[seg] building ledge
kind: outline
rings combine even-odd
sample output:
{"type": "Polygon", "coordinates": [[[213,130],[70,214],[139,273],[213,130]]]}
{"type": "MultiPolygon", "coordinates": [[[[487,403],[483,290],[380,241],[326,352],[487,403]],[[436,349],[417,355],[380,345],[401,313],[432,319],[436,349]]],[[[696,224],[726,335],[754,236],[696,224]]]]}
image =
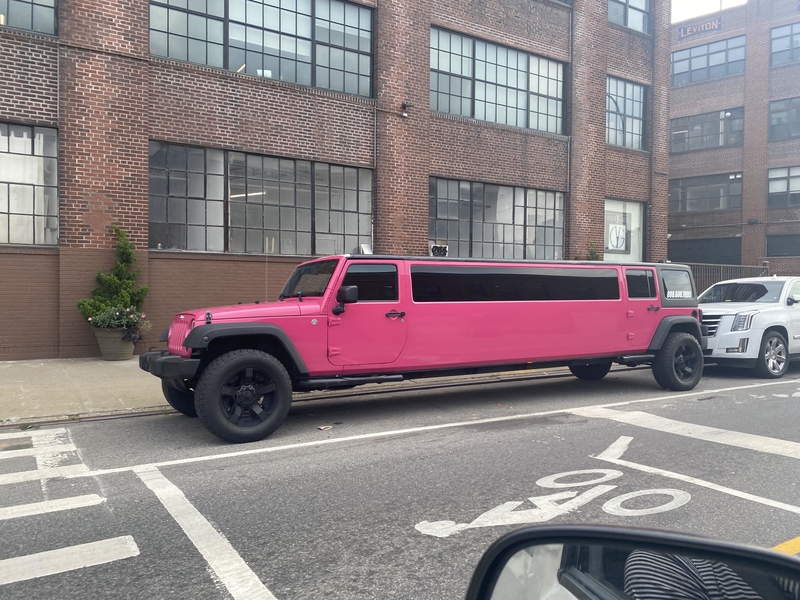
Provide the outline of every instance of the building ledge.
{"type": "Polygon", "coordinates": [[[570,137],[565,135],[552,133],[539,130],[519,127],[496,123],[468,117],[433,111],[430,112],[432,117],[447,121],[452,121],[466,124],[475,127],[488,127],[494,129],[500,129],[506,131],[512,131],[524,135],[529,135],[538,137],[542,137],[565,142],[569,141],[570,137]]]}

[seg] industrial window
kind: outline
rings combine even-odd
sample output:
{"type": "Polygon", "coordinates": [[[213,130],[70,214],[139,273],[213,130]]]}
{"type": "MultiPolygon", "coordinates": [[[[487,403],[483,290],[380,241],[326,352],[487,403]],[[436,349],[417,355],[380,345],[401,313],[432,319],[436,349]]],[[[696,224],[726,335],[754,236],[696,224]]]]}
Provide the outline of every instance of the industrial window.
{"type": "Polygon", "coordinates": [[[800,235],[794,234],[790,235],[777,235],[767,236],[767,257],[792,256],[800,256],[800,235]]]}
{"type": "Polygon", "coordinates": [[[230,70],[235,72],[365,96],[371,96],[372,50],[372,10],[355,4],[334,0],[192,0],[185,0],[153,0],[150,4],[150,50],[152,54],[230,70]]]}
{"type": "Polygon", "coordinates": [[[638,31],[647,33],[649,30],[649,0],[609,0],[608,7],[608,17],[609,21],[638,31]]]}
{"type": "Polygon", "coordinates": [[[732,209],[740,209],[742,204],[742,173],[734,173],[670,180],[669,185],[669,213],[689,212],[732,209]]]}
{"type": "Polygon", "coordinates": [[[620,146],[640,150],[645,150],[645,107],[646,95],[644,86],[612,77],[607,77],[607,143],[611,145],[620,146]]]}
{"type": "Polygon", "coordinates": [[[671,61],[672,86],[677,86],[685,84],[744,72],[745,54],[745,36],[743,35],[721,41],[672,52],[671,61]]]}
{"type": "Polygon", "coordinates": [[[564,67],[562,63],[440,29],[432,28],[430,35],[430,108],[434,111],[470,117],[496,123],[563,134],[563,95],[564,67]]]}
{"type": "Polygon", "coordinates": [[[795,167],[777,168],[768,170],[769,187],[768,207],[774,208],[800,205],[800,166],[795,167]]]}
{"type": "Polygon", "coordinates": [[[776,65],[800,61],[800,22],[788,25],[774,28],[771,31],[771,64],[776,65]]]}
{"type": "Polygon", "coordinates": [[[465,181],[431,178],[429,196],[429,245],[447,245],[449,257],[511,258],[516,259],[563,259],[564,205],[564,193],[465,181]]]}
{"type": "Polygon", "coordinates": [[[0,244],[57,245],[59,229],[58,216],[57,164],[57,131],[51,128],[23,126],[0,122],[0,244]]]}
{"type": "Polygon", "coordinates": [[[692,263],[701,262],[711,264],[720,264],[741,265],[741,238],[713,238],[681,240],[668,240],[668,257],[670,261],[678,263],[692,263]]]}
{"type": "Polygon", "coordinates": [[[0,25],[46,34],[56,35],[56,23],[57,5],[56,0],[0,0],[0,25]]]}
{"type": "Polygon", "coordinates": [[[524,267],[504,268],[473,266],[445,266],[411,265],[411,274],[413,301],[418,302],[536,301],[589,300],[615,300],[620,298],[617,269],[605,268],[530,268],[524,267]]]}
{"type": "Polygon", "coordinates": [[[739,146],[743,144],[743,108],[740,107],[674,119],[670,122],[671,135],[670,144],[670,152],[674,153],[734,146],[739,146]]]}
{"type": "Polygon", "coordinates": [[[150,142],[150,188],[149,247],[156,249],[176,249],[200,251],[300,255],[355,253],[372,242],[372,170],[234,152],[150,142]]]}
{"type": "Polygon", "coordinates": [[[796,137],[800,137],[800,97],[774,101],[770,102],[770,123],[769,140],[778,140],[796,137]]]}

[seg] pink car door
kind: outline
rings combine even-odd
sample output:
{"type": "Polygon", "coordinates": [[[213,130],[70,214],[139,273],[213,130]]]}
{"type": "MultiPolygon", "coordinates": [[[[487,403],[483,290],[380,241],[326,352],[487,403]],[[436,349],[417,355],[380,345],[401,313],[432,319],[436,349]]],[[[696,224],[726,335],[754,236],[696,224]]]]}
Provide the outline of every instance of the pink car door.
{"type": "Polygon", "coordinates": [[[644,267],[624,268],[627,293],[627,303],[625,325],[625,334],[630,348],[643,350],[647,348],[663,316],[658,295],[657,278],[654,269],[644,267]]]}
{"type": "Polygon", "coordinates": [[[345,305],[345,312],[339,315],[330,314],[328,332],[328,356],[331,363],[338,366],[373,365],[392,363],[397,359],[406,342],[406,322],[400,286],[398,269],[403,267],[403,262],[389,263],[365,260],[348,262],[341,286],[357,286],[359,291],[358,302],[345,305]]]}

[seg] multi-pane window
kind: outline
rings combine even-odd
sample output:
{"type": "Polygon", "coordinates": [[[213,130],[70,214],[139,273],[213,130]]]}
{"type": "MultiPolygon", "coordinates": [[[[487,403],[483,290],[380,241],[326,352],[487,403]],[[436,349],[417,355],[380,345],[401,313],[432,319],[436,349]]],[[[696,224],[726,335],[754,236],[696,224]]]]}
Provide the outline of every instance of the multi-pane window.
{"type": "Polygon", "coordinates": [[[798,61],[800,61],[800,22],[784,26],[773,28],[771,31],[771,64],[776,65],[798,61]]]}
{"type": "Polygon", "coordinates": [[[649,30],[649,0],[609,0],[608,7],[608,17],[609,21],[638,31],[647,33],[649,30]]]}
{"type": "Polygon", "coordinates": [[[372,9],[338,0],[187,0],[151,0],[150,6],[150,49],[152,54],[230,70],[235,72],[366,96],[371,95],[372,51],[372,9]]]}
{"type": "Polygon", "coordinates": [[[767,236],[767,257],[792,256],[800,256],[800,235],[794,234],[788,235],[775,235],[767,236]]]}
{"type": "Polygon", "coordinates": [[[743,144],[743,114],[744,108],[736,108],[679,118],[671,120],[670,125],[671,130],[670,151],[675,153],[732,146],[738,146],[743,144]]]}
{"type": "Polygon", "coordinates": [[[607,143],[611,145],[620,146],[640,150],[645,150],[645,86],[612,77],[607,77],[607,143]]]}
{"type": "Polygon", "coordinates": [[[56,19],[57,7],[56,0],[0,0],[0,25],[46,34],[55,35],[56,31],[56,19]]]}
{"type": "Polygon", "coordinates": [[[563,193],[465,181],[431,178],[429,189],[429,245],[448,245],[448,257],[512,258],[517,259],[563,259],[564,204],[563,193]]]}
{"type": "Polygon", "coordinates": [[[778,140],[796,137],[800,137],[800,97],[774,101],[770,102],[770,125],[769,140],[778,140]]]}
{"type": "Polygon", "coordinates": [[[688,83],[706,80],[733,74],[743,73],[745,60],[745,36],[743,35],[721,41],[672,52],[671,59],[672,87],[688,83]]]}
{"type": "Polygon", "coordinates": [[[740,209],[742,204],[742,173],[737,173],[669,180],[669,212],[673,213],[733,209],[740,209]]]}
{"type": "Polygon", "coordinates": [[[564,65],[555,61],[432,27],[430,35],[430,108],[434,111],[470,117],[491,122],[563,134],[563,95],[564,65]]]}
{"type": "Polygon", "coordinates": [[[57,130],[50,128],[25,126],[0,123],[0,244],[58,245],[57,137],[57,130]]]}
{"type": "Polygon", "coordinates": [[[372,245],[372,170],[234,152],[150,142],[150,248],[224,252],[299,255],[358,253],[362,245],[372,245]]]}
{"type": "Polygon", "coordinates": [[[675,240],[668,240],[668,257],[671,262],[682,263],[692,263],[701,262],[709,264],[720,264],[741,265],[741,236],[732,238],[722,238],[675,240]]]}
{"type": "Polygon", "coordinates": [[[768,207],[772,208],[792,206],[796,206],[800,205],[800,166],[769,169],[768,174],[769,186],[768,203],[768,207]]]}

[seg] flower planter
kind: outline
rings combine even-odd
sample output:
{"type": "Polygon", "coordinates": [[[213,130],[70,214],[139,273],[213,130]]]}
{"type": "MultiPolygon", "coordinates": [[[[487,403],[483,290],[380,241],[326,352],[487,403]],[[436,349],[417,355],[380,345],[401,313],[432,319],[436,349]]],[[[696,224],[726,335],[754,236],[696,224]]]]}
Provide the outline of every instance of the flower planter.
{"type": "Polygon", "coordinates": [[[108,329],[93,327],[100,349],[102,358],[109,361],[126,360],[131,359],[133,355],[134,345],[131,341],[122,339],[126,331],[124,328],[120,329],[108,329]]]}

